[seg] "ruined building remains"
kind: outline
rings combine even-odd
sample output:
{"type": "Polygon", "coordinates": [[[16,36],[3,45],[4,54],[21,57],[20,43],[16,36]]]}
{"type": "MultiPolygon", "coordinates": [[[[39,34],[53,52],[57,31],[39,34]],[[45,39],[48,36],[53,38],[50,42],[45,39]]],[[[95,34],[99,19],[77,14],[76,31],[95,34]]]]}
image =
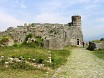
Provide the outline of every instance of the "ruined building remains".
{"type": "Polygon", "coordinates": [[[71,45],[81,45],[81,44],[83,40],[83,35],[81,25],[81,16],[77,15],[76,16],[72,16],[72,22],[71,22],[67,24],[58,24],[42,23],[44,24],[39,23],[25,24],[23,25],[25,26],[17,26],[16,28],[10,27],[5,31],[4,32],[0,32],[0,36],[9,35],[11,35],[15,43],[16,42],[22,43],[24,40],[26,36],[27,35],[31,33],[32,34],[36,36],[41,36],[44,40],[44,48],[53,49],[63,49],[64,46],[71,45]]]}

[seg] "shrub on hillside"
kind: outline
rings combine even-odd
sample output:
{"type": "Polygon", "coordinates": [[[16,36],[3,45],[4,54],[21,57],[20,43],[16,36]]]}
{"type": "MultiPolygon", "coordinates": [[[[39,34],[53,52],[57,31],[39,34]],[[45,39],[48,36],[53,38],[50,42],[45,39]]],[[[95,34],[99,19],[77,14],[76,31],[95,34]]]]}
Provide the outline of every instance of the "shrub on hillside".
{"type": "Polygon", "coordinates": [[[6,47],[6,43],[10,40],[7,38],[3,37],[0,41],[0,45],[5,45],[6,47]]]}
{"type": "Polygon", "coordinates": [[[24,62],[17,62],[10,65],[10,67],[14,69],[19,69],[32,70],[36,68],[34,67],[33,66],[28,64],[24,62]]]}
{"type": "Polygon", "coordinates": [[[27,36],[26,34],[25,42],[27,42],[28,38],[32,38],[33,35],[32,34],[28,34],[27,36]]]}
{"type": "Polygon", "coordinates": [[[37,36],[35,37],[36,41],[35,39],[35,44],[40,47],[43,47],[44,46],[43,39],[42,40],[41,36],[37,36]]]}
{"type": "Polygon", "coordinates": [[[31,34],[29,35],[27,35],[25,40],[22,45],[24,45],[30,47],[43,47],[44,46],[43,43],[44,45],[43,40],[41,37],[42,36],[37,36],[35,37],[35,41],[29,42],[27,43],[28,38],[32,38],[31,34]]]}
{"type": "Polygon", "coordinates": [[[101,38],[100,41],[104,41],[104,38],[101,38]]]}

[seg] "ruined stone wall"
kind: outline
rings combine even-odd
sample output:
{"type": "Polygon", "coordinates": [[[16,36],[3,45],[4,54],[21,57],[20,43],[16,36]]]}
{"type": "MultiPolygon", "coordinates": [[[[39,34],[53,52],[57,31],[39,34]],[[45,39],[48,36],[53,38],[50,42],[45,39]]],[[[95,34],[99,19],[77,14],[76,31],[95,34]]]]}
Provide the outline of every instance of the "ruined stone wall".
{"type": "Polygon", "coordinates": [[[104,49],[104,41],[103,41],[99,43],[95,42],[89,42],[89,45],[87,49],[90,50],[99,50],[104,49]]]}
{"type": "Polygon", "coordinates": [[[15,42],[17,42],[22,43],[24,40],[27,34],[28,35],[30,33],[31,33],[36,36],[41,36],[44,40],[44,46],[45,48],[54,49],[63,49],[64,46],[69,45],[81,45],[81,43],[83,40],[83,36],[81,26],[81,17],[79,16],[72,16],[72,22],[62,25],[64,24],[55,24],[43,23],[45,24],[38,23],[26,24],[23,26],[17,26],[17,28],[9,27],[5,32],[1,32],[0,35],[2,36],[7,34],[11,35],[15,42]]]}
{"type": "Polygon", "coordinates": [[[104,42],[100,43],[94,43],[96,44],[96,48],[97,50],[100,49],[104,49],[104,42]]]}

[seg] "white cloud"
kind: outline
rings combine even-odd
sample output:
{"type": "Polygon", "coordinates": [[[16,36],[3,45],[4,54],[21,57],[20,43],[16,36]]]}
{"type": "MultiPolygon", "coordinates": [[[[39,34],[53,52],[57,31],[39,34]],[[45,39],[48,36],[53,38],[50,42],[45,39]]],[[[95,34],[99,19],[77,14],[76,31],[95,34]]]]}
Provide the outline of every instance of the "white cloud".
{"type": "MultiPolygon", "coordinates": [[[[27,20],[29,22],[31,21],[45,23],[68,23],[71,19],[70,15],[78,14],[82,16],[83,28],[85,39],[90,38],[94,36],[96,36],[100,34],[104,33],[103,28],[104,30],[104,21],[103,8],[104,8],[102,4],[103,4],[104,0],[44,0],[40,2],[40,0],[38,2],[34,0],[31,1],[33,1],[35,5],[30,4],[32,2],[28,3],[28,0],[0,0],[0,7],[2,8],[2,5],[4,10],[9,12],[7,13],[6,12],[1,12],[2,10],[0,12],[0,24],[2,24],[6,25],[5,29],[6,28],[9,26],[17,26],[18,24],[22,24],[25,22],[20,20],[27,20]],[[12,12],[14,12],[12,14],[19,18],[20,19],[18,19],[13,16],[9,14],[7,14],[12,12]],[[8,10],[7,9],[7,7],[9,7],[8,10]],[[19,13],[20,11],[21,13],[21,14],[19,13]],[[103,18],[98,18],[101,17],[103,18]],[[15,11],[14,9],[15,7],[15,11]],[[29,4],[29,7],[28,5],[29,4]],[[26,9],[27,8],[29,9],[26,9]],[[26,10],[23,10],[24,9],[26,10]],[[96,20],[97,19],[99,20],[96,20]],[[4,6],[3,5],[4,4],[4,6]]],[[[1,27],[0,25],[0,29],[1,31],[1,27]]]]}
{"type": "Polygon", "coordinates": [[[4,30],[5,29],[10,26],[15,26],[20,25],[24,23],[23,21],[19,20],[16,18],[10,15],[5,13],[6,12],[1,12],[0,10],[0,23],[3,24],[4,24],[4,26],[7,26],[2,28],[1,29],[2,25],[1,27],[0,25],[0,29],[4,30]]]}
{"type": "Polygon", "coordinates": [[[102,18],[97,19],[97,22],[104,25],[104,17],[102,18]]]}
{"type": "Polygon", "coordinates": [[[45,14],[40,14],[35,17],[35,22],[46,23],[67,23],[65,22],[69,23],[67,22],[69,18],[66,18],[58,14],[54,13],[43,13],[45,14]],[[66,20],[67,20],[67,21],[66,22],[66,20]]]}
{"type": "Polygon", "coordinates": [[[28,8],[27,7],[27,5],[25,5],[23,1],[21,1],[17,3],[21,5],[19,6],[24,9],[28,8]]]}
{"type": "Polygon", "coordinates": [[[44,2],[39,4],[38,7],[40,12],[42,13],[46,13],[47,11],[47,13],[52,12],[56,12],[58,8],[59,10],[62,6],[62,1],[60,0],[52,0],[50,1],[44,2]]]}
{"type": "Polygon", "coordinates": [[[26,9],[28,7],[24,4],[21,4],[21,8],[26,9]]]}

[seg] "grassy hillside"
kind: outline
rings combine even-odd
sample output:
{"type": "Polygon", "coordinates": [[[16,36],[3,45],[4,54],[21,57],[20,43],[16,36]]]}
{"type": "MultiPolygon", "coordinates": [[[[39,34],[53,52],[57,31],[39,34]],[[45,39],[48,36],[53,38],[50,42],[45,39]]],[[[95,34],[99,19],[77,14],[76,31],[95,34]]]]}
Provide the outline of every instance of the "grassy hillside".
{"type": "MultiPolygon", "coordinates": [[[[44,64],[46,61],[47,59],[48,61],[48,55],[49,55],[48,51],[50,51],[48,49],[38,48],[29,47],[23,46],[19,45],[21,46],[16,46],[6,47],[0,48],[0,56],[3,56],[7,58],[10,57],[11,57],[15,58],[13,57],[17,58],[21,56],[26,60],[28,60],[28,58],[35,59],[36,59],[37,64],[41,58],[42,59],[44,64]]],[[[54,63],[58,65],[59,64],[59,65],[63,64],[66,60],[66,58],[70,55],[70,51],[66,50],[50,50],[52,55],[52,61],[53,65],[54,63]],[[57,63],[58,61],[59,63],[57,63]]]]}
{"type": "Polygon", "coordinates": [[[49,71],[52,70],[53,70],[59,67],[64,64],[65,64],[65,63],[67,60],[67,58],[70,54],[70,47],[69,49],[59,50],[50,50],[37,47],[33,48],[35,47],[31,47],[26,45],[23,45],[19,44],[21,45],[16,45],[9,47],[4,47],[0,48],[0,56],[4,56],[5,58],[4,60],[0,62],[0,78],[46,78],[46,75],[49,78],[49,77],[52,73],[52,71],[49,71]],[[8,61],[8,57],[17,58],[21,57],[22,56],[26,62],[27,61],[28,61],[29,58],[34,59],[35,59],[35,63],[38,64],[44,64],[44,66],[45,68],[49,68],[51,69],[50,70],[45,69],[45,70],[43,69],[39,69],[33,66],[25,64],[26,63],[19,63],[11,64],[9,68],[5,68],[5,64],[4,63],[8,61]],[[49,54],[49,50],[51,53],[52,58],[52,62],[51,64],[47,63],[48,58],[49,54]]]}
{"type": "Polygon", "coordinates": [[[99,43],[103,43],[104,45],[104,41],[98,40],[94,40],[91,42],[99,43]]]}
{"type": "Polygon", "coordinates": [[[100,43],[102,41],[98,40],[93,40],[92,42],[100,43]]]}
{"type": "Polygon", "coordinates": [[[104,61],[104,50],[96,50],[98,51],[94,51],[93,54],[99,58],[103,59],[104,61]]]}
{"type": "Polygon", "coordinates": [[[2,48],[0,49],[0,53],[1,57],[2,55],[6,57],[20,57],[21,56],[25,58],[25,59],[32,58],[33,60],[33,58],[37,59],[41,57],[41,58],[46,59],[47,57],[47,50],[45,49],[34,48],[32,47],[21,46],[15,47],[17,46],[10,46],[12,47],[8,47],[2,48]]]}

